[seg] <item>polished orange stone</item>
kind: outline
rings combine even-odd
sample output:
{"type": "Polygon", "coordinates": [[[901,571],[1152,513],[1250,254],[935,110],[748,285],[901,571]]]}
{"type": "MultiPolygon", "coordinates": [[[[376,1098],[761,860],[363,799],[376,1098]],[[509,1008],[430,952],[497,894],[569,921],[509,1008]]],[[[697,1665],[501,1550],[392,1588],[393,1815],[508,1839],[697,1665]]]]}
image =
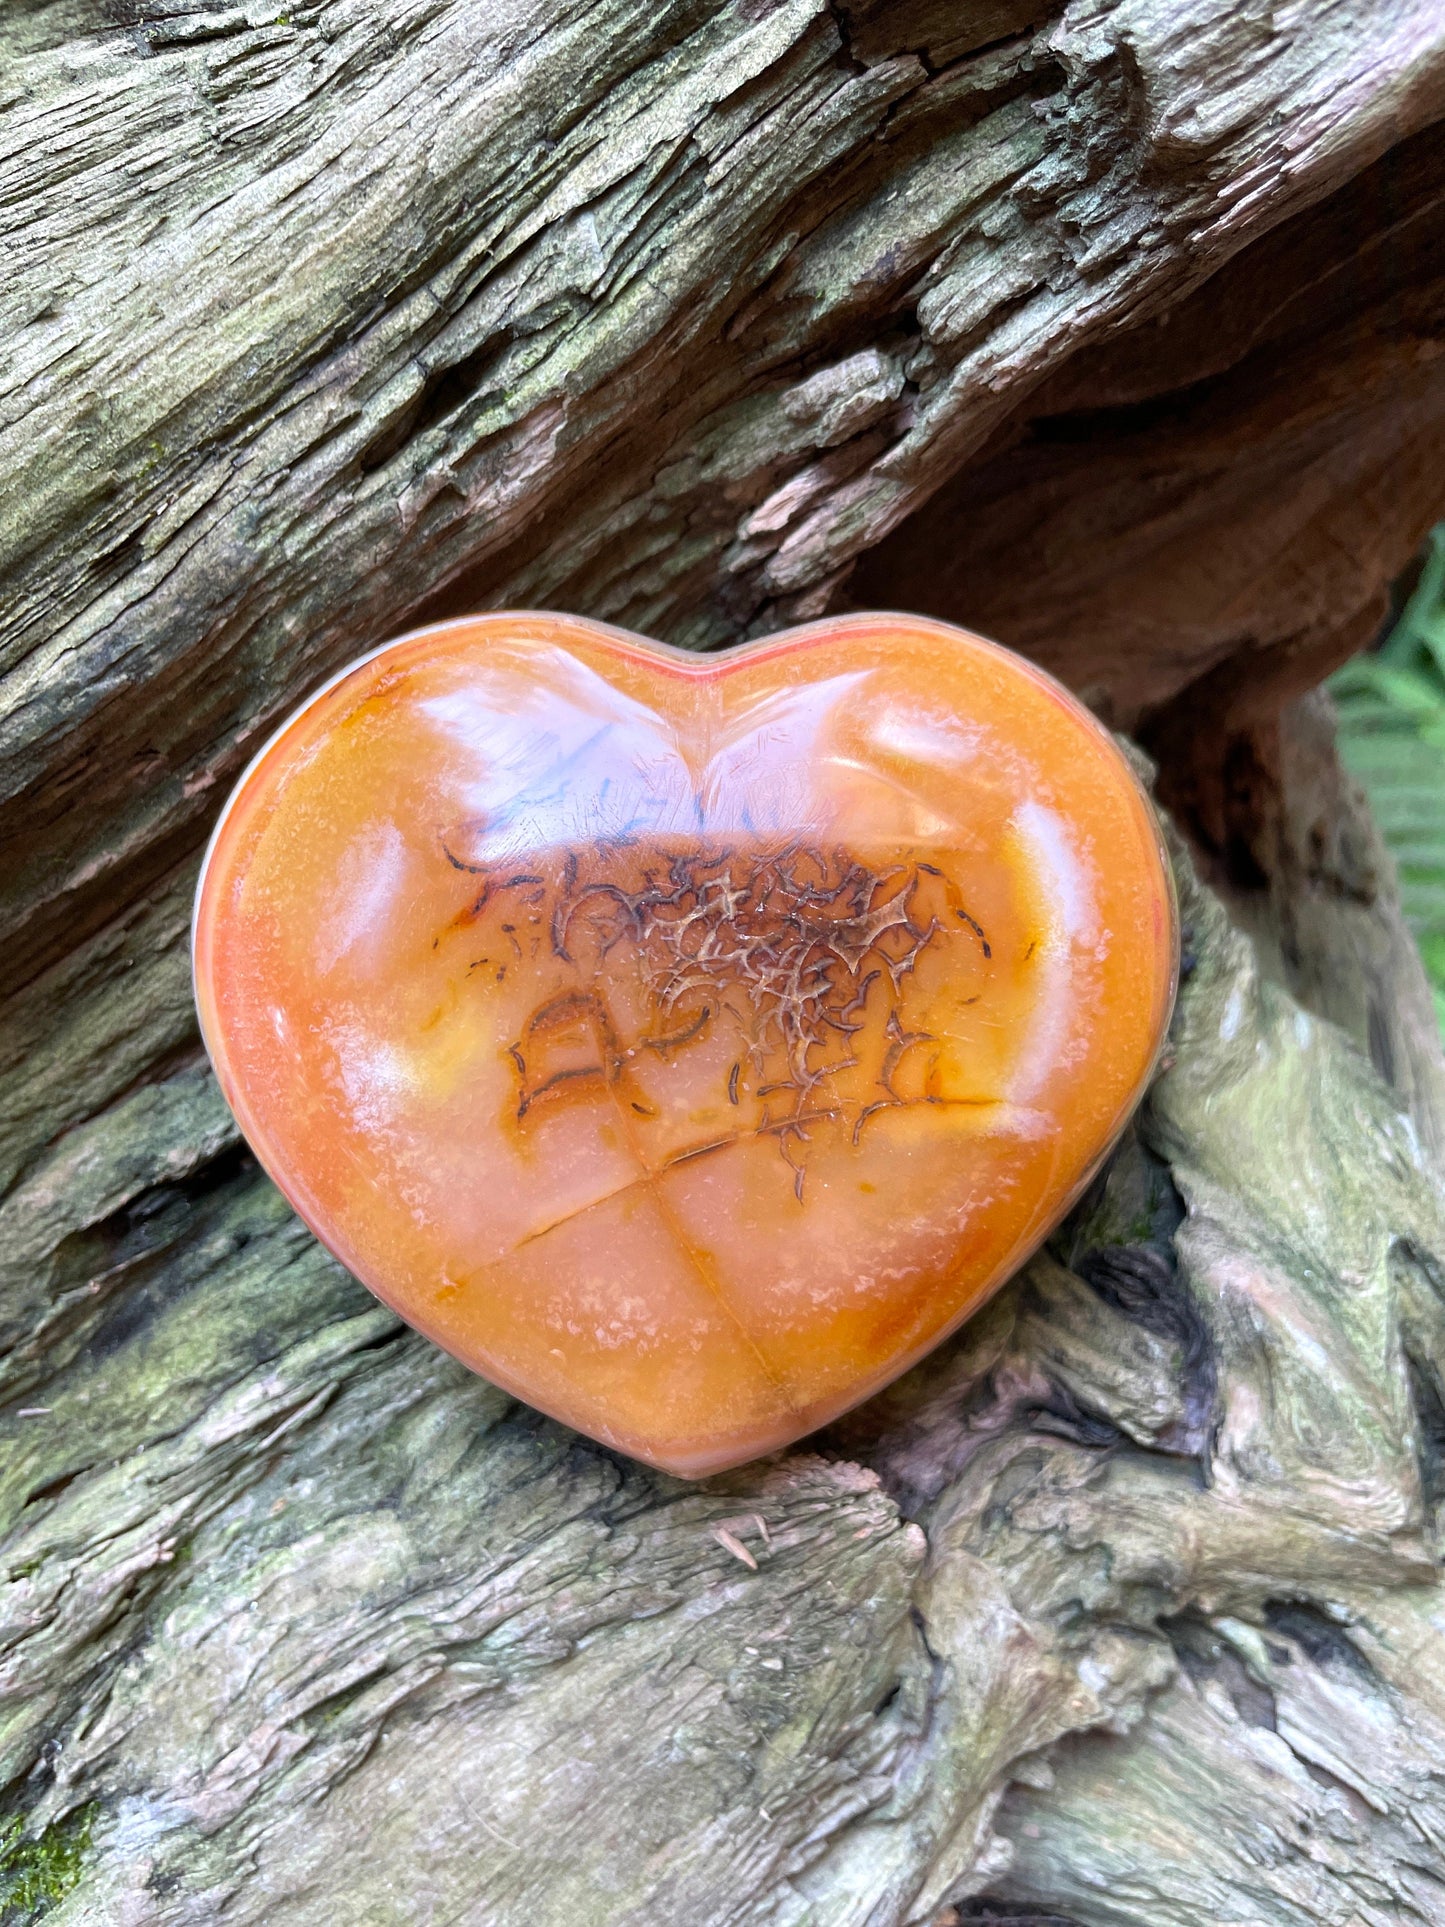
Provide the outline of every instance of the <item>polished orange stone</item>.
{"type": "Polygon", "coordinates": [[[893,1378],[947,1334],[1013,1271],[1085,1185],[1142,1092],[1169,1020],[1178,951],[1171,881],[1152,811],[1111,739],[1064,690],[1020,658],[955,628],[903,615],[861,615],[817,623],[725,654],[697,658],[573,616],[496,613],[418,631],[354,664],[296,714],[254,761],[220,820],[198,890],[193,961],[204,1036],[223,1089],[260,1160],[321,1241],[408,1321],[500,1386],[613,1447],[690,1477],[744,1461],[807,1433],[893,1378]]]}

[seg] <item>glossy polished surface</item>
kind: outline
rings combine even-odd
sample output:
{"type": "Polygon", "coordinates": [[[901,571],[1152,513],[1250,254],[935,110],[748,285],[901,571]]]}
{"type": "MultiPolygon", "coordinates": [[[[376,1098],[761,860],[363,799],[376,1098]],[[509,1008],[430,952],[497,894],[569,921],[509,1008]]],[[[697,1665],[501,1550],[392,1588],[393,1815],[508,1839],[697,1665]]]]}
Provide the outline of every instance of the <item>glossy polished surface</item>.
{"type": "Polygon", "coordinates": [[[1168,1021],[1177,956],[1172,891],[1152,814],[1115,746],[1081,707],[1022,660],[953,628],[905,616],[856,616],[813,625],[724,656],[692,657],[573,617],[500,614],[420,631],[353,666],[294,717],[254,762],[219,824],[197,896],[194,969],[204,1034],[225,1093],[262,1162],[316,1233],[376,1293],[463,1361],[530,1402],[621,1450],[689,1476],[740,1462],[813,1430],[917,1360],[1011,1273],[1087,1180],[1141,1093],[1168,1021]]]}

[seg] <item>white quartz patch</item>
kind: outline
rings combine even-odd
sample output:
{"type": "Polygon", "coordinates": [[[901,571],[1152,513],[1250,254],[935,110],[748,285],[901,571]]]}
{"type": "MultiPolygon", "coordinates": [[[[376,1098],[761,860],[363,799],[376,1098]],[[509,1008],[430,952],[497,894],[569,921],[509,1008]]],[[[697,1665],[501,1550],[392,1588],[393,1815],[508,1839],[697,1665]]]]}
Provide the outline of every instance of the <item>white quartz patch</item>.
{"type": "Polygon", "coordinates": [[[407,883],[408,858],[406,842],[395,824],[389,821],[370,825],[347,846],[341,856],[317,926],[314,955],[318,972],[324,976],[357,951],[373,952],[393,930],[407,883]]]}

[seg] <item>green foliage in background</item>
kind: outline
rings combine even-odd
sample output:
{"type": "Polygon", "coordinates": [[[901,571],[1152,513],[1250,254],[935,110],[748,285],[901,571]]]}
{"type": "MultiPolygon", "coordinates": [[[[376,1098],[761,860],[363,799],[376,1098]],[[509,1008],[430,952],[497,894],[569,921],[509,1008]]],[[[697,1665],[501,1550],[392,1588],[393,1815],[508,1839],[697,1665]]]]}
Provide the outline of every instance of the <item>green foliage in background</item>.
{"type": "Polygon", "coordinates": [[[1434,529],[1419,582],[1379,651],[1348,662],[1330,682],[1340,717],[1339,741],[1344,763],[1365,788],[1378,824],[1398,868],[1405,915],[1419,943],[1445,1031],[1445,525],[1434,529]]]}

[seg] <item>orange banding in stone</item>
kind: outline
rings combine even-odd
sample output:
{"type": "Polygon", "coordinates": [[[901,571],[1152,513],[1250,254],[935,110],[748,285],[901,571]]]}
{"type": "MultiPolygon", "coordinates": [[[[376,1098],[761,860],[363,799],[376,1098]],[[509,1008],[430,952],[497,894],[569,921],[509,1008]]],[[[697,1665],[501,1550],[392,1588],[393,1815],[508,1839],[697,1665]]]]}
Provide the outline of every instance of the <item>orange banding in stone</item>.
{"type": "Polygon", "coordinates": [[[194,966],[204,1034],[224,1090],[260,1159],[317,1234],[375,1292],[468,1364],[537,1406],[627,1452],[688,1476],[740,1462],[804,1434],[886,1382],[938,1341],[1010,1273],[1088,1180],[1140,1094],[1168,1024],[1177,949],[1171,884],[1150,808],[1108,735],[1057,686],[1015,656],[949,627],[905,616],[842,617],[713,658],[689,656],[574,617],[506,614],[445,624],[396,642],[347,671],[295,716],[253,763],[219,825],[198,892],[194,966]]]}

